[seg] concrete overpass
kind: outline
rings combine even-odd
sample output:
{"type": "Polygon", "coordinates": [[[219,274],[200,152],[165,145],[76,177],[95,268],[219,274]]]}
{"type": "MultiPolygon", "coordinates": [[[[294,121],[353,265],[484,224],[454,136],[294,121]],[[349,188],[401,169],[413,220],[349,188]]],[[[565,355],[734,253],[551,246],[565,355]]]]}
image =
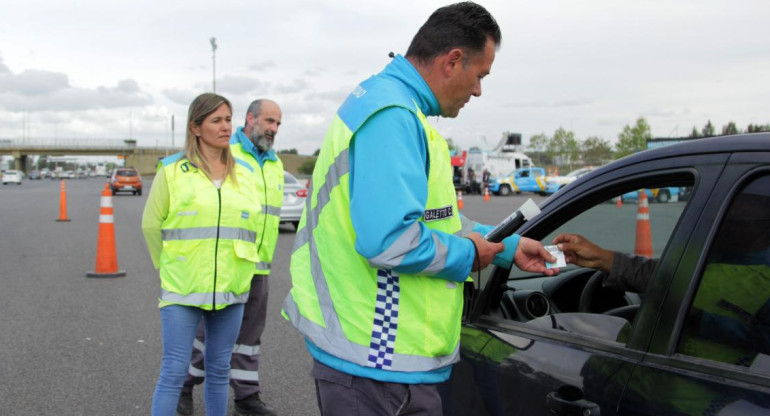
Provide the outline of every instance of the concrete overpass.
{"type": "Polygon", "coordinates": [[[173,149],[165,147],[136,147],[136,140],[128,139],[77,139],[73,138],[37,139],[0,138],[0,155],[10,155],[14,157],[14,169],[26,171],[27,159],[30,155],[50,156],[96,156],[101,155],[125,158],[125,165],[137,168],[142,175],[154,174],[157,161],[166,155],[181,151],[181,148],[173,149]]]}

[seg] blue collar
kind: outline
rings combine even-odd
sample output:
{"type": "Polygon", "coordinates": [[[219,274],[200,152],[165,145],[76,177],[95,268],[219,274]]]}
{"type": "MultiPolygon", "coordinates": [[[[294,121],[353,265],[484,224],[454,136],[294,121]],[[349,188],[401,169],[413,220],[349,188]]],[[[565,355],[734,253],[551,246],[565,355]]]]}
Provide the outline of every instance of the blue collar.
{"type": "Polygon", "coordinates": [[[386,78],[392,78],[397,80],[404,84],[413,92],[413,96],[423,114],[427,116],[436,116],[440,115],[440,109],[439,104],[434,94],[426,82],[413,65],[403,56],[399,54],[387,65],[379,75],[386,78]]]}

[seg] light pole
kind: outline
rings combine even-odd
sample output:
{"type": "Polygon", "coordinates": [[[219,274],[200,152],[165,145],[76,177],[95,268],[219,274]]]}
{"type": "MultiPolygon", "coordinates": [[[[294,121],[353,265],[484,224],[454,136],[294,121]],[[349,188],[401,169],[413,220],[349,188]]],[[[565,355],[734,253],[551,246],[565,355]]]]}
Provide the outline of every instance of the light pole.
{"type": "Polygon", "coordinates": [[[215,70],[216,66],[215,59],[215,53],[217,48],[216,39],[217,38],[213,37],[209,39],[211,44],[212,50],[212,59],[213,81],[213,92],[216,93],[216,81],[215,70]]]}
{"type": "Polygon", "coordinates": [[[174,115],[172,113],[171,118],[171,146],[172,150],[174,149],[175,129],[174,115]]]}
{"type": "MultiPolygon", "coordinates": [[[[174,145],[174,115],[163,114],[159,114],[154,116],[156,117],[154,118],[162,120],[166,126],[166,132],[169,133],[170,128],[171,144],[172,149],[174,145]],[[167,121],[170,124],[166,124],[167,121]]],[[[158,140],[156,137],[156,148],[159,148],[158,140]]],[[[168,146],[166,146],[166,156],[168,156],[168,146]]]]}

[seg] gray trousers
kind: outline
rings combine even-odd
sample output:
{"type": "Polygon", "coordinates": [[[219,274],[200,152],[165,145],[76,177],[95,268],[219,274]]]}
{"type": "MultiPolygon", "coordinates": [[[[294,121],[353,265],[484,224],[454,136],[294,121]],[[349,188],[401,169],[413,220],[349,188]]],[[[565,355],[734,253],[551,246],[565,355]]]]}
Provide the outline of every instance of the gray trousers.
{"type": "Polygon", "coordinates": [[[442,416],[442,401],[436,384],[406,384],[383,382],[355,376],[340,372],[314,360],[311,376],[315,379],[318,406],[322,416],[442,416]]]}
{"type": "MultiPolygon", "coordinates": [[[[268,296],[268,275],[254,275],[251,282],[249,298],[244,307],[243,317],[237,341],[234,347],[231,362],[230,384],[234,391],[236,400],[241,400],[260,391],[258,372],[261,343],[261,336],[265,327],[268,296]]],[[[194,384],[202,384],[205,374],[203,356],[202,352],[205,347],[203,327],[201,323],[196,334],[196,338],[192,351],[192,356],[186,380],[182,392],[192,392],[194,384]]]]}

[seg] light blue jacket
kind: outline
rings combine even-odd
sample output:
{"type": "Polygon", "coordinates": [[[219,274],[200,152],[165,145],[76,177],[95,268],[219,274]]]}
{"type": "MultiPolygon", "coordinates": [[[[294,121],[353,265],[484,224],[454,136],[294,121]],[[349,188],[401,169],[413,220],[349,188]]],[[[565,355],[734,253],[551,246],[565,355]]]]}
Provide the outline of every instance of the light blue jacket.
{"type": "MultiPolygon", "coordinates": [[[[372,259],[385,252],[398,237],[423,215],[427,197],[429,164],[425,134],[420,122],[414,114],[402,107],[391,107],[377,113],[366,121],[357,132],[351,146],[350,165],[351,219],[357,235],[356,251],[368,259],[372,259]],[[416,166],[425,167],[418,170],[416,166]]],[[[475,254],[472,244],[469,240],[431,230],[421,224],[421,233],[418,247],[405,256],[401,265],[393,269],[401,273],[418,273],[429,265],[435,257],[436,246],[433,240],[434,236],[449,249],[445,269],[437,277],[460,282],[465,280],[470,273],[475,254]]],[[[399,54],[378,76],[397,80],[413,92],[412,97],[427,117],[440,115],[439,104],[426,82],[408,60],[399,54]]],[[[505,240],[506,250],[495,258],[495,264],[510,266],[519,237],[515,235],[505,240]]],[[[493,227],[476,223],[473,230],[483,234],[493,227]]]]}
{"type": "MultiPolygon", "coordinates": [[[[350,147],[350,208],[352,224],[356,232],[356,252],[371,261],[384,252],[411,226],[423,215],[427,199],[429,163],[425,133],[422,125],[413,112],[401,107],[388,107],[371,116],[356,132],[350,147]]],[[[465,281],[470,274],[475,256],[473,244],[470,240],[431,229],[418,222],[420,229],[419,241],[415,248],[405,255],[400,265],[392,268],[400,273],[417,274],[428,267],[435,258],[436,248],[435,238],[448,249],[445,268],[433,276],[456,282],[465,281]]],[[[428,372],[397,372],[359,366],[333,356],[306,340],[309,352],[317,360],[344,373],[398,383],[437,383],[447,380],[451,373],[451,366],[428,372]]],[[[399,55],[376,76],[389,78],[403,84],[426,117],[440,115],[439,104],[430,88],[414,67],[403,56],[399,55]]],[[[495,264],[509,268],[520,237],[513,235],[504,240],[506,250],[495,257],[495,264]]],[[[484,234],[493,227],[474,223],[472,230],[484,234]]]]}

